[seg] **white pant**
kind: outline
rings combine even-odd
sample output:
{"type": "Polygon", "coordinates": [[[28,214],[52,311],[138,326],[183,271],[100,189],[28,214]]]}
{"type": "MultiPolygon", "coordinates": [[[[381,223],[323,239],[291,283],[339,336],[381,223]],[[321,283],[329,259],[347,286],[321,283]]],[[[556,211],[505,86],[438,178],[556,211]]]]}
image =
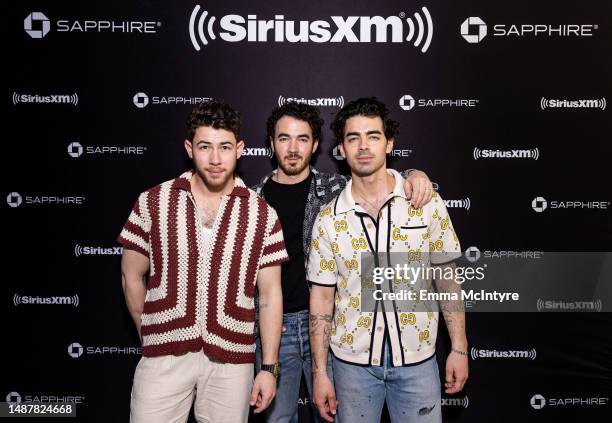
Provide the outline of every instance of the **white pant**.
{"type": "Polygon", "coordinates": [[[195,396],[195,415],[198,422],[247,422],[249,411],[249,403],[253,382],[254,364],[230,364],[211,361],[201,350],[200,352],[190,352],[180,356],[142,357],[136,368],[131,395],[130,423],[165,423],[186,422],[195,396]]]}

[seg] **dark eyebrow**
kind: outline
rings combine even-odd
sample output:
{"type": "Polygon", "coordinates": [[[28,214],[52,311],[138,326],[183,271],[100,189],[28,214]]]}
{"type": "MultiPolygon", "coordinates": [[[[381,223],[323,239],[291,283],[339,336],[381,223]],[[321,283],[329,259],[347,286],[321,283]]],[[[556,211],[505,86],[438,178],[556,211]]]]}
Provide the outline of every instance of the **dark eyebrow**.
{"type": "MultiPolygon", "coordinates": [[[[291,138],[290,137],[290,135],[286,133],[280,133],[279,132],[278,137],[283,137],[283,136],[291,138]]],[[[297,136],[298,138],[303,137],[310,138],[310,135],[306,134],[300,134],[297,136]]]]}
{"type": "Polygon", "coordinates": [[[359,133],[357,132],[350,132],[346,134],[345,133],[345,137],[354,136],[359,136],[359,133]]]}
{"type": "Polygon", "coordinates": [[[374,135],[372,134],[382,135],[382,132],[378,130],[371,130],[366,132],[366,135],[374,135]]]}
{"type": "MultiPolygon", "coordinates": [[[[196,144],[198,145],[203,144],[208,145],[212,145],[212,143],[208,141],[204,140],[198,140],[196,144]]],[[[225,145],[229,144],[232,145],[234,144],[230,141],[224,141],[220,142],[220,145],[225,145]]]]}

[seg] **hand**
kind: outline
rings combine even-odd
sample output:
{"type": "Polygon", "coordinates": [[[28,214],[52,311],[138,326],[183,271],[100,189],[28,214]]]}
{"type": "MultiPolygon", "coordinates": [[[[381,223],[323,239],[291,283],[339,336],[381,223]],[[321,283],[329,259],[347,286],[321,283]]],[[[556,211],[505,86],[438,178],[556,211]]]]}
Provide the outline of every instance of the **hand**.
{"type": "Polygon", "coordinates": [[[446,361],[445,372],[445,393],[450,394],[456,393],[462,390],[468,377],[468,357],[451,351],[446,361]]]}
{"type": "Polygon", "coordinates": [[[260,371],[255,378],[252,390],[250,405],[256,407],[254,413],[260,413],[266,409],[274,398],[276,394],[276,389],[277,381],[273,374],[267,371],[260,371]]]}
{"type": "Polygon", "coordinates": [[[422,207],[427,204],[431,200],[433,193],[433,186],[429,178],[424,172],[417,170],[412,170],[404,182],[404,188],[406,196],[410,198],[412,206],[417,209],[422,207]]]}
{"type": "Polygon", "coordinates": [[[337,403],[334,386],[326,373],[313,373],[313,401],[317,407],[320,414],[326,421],[333,422],[337,411],[337,403]]]}

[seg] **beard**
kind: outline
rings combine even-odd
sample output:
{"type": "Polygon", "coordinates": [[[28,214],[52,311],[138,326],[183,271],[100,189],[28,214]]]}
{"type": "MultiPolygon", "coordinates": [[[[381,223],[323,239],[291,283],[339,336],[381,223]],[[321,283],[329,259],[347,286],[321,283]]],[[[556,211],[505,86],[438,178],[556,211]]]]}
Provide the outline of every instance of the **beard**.
{"type": "Polygon", "coordinates": [[[308,155],[307,157],[303,157],[297,154],[289,155],[283,157],[281,161],[277,159],[278,165],[285,174],[292,176],[297,175],[304,171],[309,165],[312,154],[308,155]],[[289,160],[291,158],[297,159],[294,163],[290,163],[289,160]]]}

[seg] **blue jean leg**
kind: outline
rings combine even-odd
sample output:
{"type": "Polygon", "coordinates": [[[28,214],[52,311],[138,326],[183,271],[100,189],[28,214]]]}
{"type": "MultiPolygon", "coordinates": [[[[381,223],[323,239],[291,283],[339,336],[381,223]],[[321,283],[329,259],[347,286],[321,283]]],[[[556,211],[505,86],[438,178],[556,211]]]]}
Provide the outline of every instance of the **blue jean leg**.
{"type": "MultiPolygon", "coordinates": [[[[297,403],[299,395],[299,389],[303,366],[302,361],[300,344],[298,338],[298,321],[296,313],[288,313],[283,316],[283,326],[284,330],[281,334],[281,340],[279,352],[279,362],[281,366],[281,373],[278,383],[276,396],[271,404],[265,412],[266,416],[267,422],[272,423],[282,422],[285,423],[297,423],[298,419],[297,410],[297,403]]],[[[261,344],[258,338],[256,346],[256,369],[259,370],[261,363],[261,344]]]]}
{"type": "Polygon", "coordinates": [[[338,406],[336,422],[341,423],[372,422],[380,423],[386,392],[383,367],[378,366],[360,366],[344,362],[333,357],[334,382],[338,406]]]}
{"type": "MultiPolygon", "coordinates": [[[[326,422],[320,415],[316,406],[312,401],[312,362],[308,330],[309,326],[308,314],[304,318],[300,317],[300,331],[299,336],[301,339],[303,363],[303,370],[311,403],[311,408],[315,422],[319,423],[326,422]]],[[[333,384],[333,377],[332,358],[331,353],[329,353],[327,363],[327,374],[333,384]]]]}
{"type": "MultiPolygon", "coordinates": [[[[278,383],[276,396],[266,413],[267,421],[271,423],[281,422],[286,423],[298,423],[298,400],[302,374],[305,375],[309,394],[312,398],[312,385],[311,358],[308,331],[308,311],[304,310],[296,313],[286,313],[283,317],[283,324],[284,330],[281,335],[281,340],[279,352],[279,361],[281,365],[281,375],[278,383]]],[[[259,369],[261,362],[261,344],[258,338],[256,353],[256,368],[259,369]]],[[[311,408],[316,422],[323,422],[313,404],[311,408]]],[[[331,362],[331,357],[328,361],[328,374],[333,381],[331,362]]]]}
{"type": "Polygon", "coordinates": [[[364,422],[369,423],[380,422],[382,408],[386,400],[392,423],[441,423],[441,393],[438,369],[435,357],[415,365],[402,367],[392,367],[391,358],[387,348],[382,366],[362,366],[346,363],[334,358],[333,361],[336,395],[339,401],[337,422],[343,423],[364,422]]]}
{"type": "Polygon", "coordinates": [[[441,388],[437,361],[435,356],[416,365],[404,367],[391,367],[390,362],[387,366],[386,383],[386,397],[389,414],[393,423],[442,423],[441,410],[441,388]]]}

